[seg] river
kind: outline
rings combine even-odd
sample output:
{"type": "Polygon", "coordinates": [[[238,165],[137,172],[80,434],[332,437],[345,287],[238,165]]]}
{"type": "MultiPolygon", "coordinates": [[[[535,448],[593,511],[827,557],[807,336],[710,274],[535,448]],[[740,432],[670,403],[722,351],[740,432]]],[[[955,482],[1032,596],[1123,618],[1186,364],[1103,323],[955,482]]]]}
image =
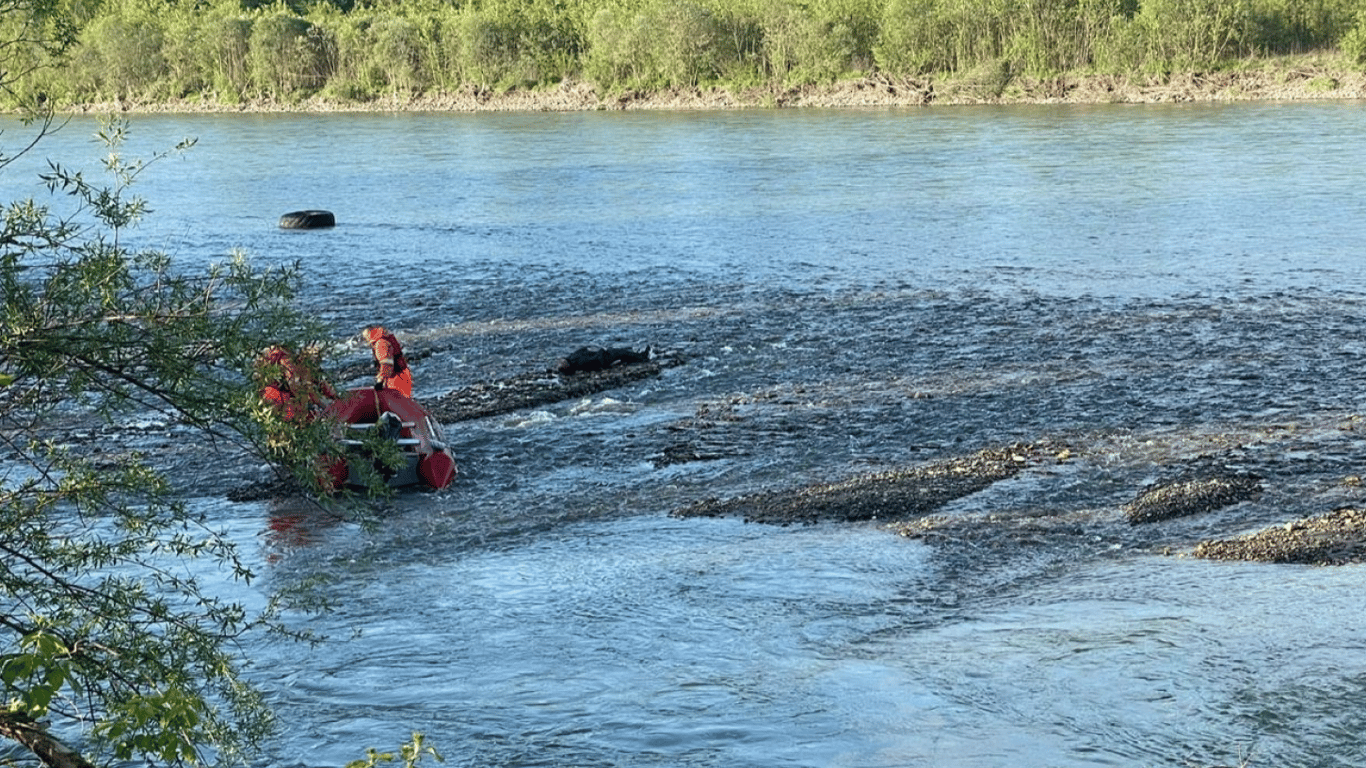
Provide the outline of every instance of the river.
{"type": "MultiPolygon", "coordinates": [[[[1362,502],[1361,355],[1366,349],[1366,123],[1359,102],[975,107],[895,110],[471,114],[251,114],[135,116],[127,152],[141,157],[193,135],[197,147],[150,166],[136,186],[155,211],[124,239],[197,265],[242,249],[260,264],[303,262],[305,303],[337,331],[339,358],[363,356],[344,340],[368,322],[383,321],[424,358],[414,366],[419,398],[546,367],[579,345],[652,346],[684,361],[643,382],[560,404],[451,426],[461,476],[443,492],[404,494],[369,525],[288,502],[231,502],[226,497],[256,466],[186,467],[179,479],[258,564],[262,591],[320,575],[337,608],[299,623],[333,638],[325,644],[251,647],[252,672],[282,719],[261,766],[335,766],[423,731],[453,766],[885,767],[1342,766],[1366,764],[1366,601],[1361,569],[1208,562],[1184,556],[1193,543],[1362,502]],[[1008,443],[1044,441],[1057,456],[937,512],[1010,527],[1012,535],[968,540],[906,539],[872,523],[779,527],[672,515],[692,503],[906,467],[1008,443]],[[1213,465],[1264,477],[1260,498],[1203,516],[1130,527],[1120,509],[1150,482],[1213,465]],[[280,214],[309,207],[334,211],[336,229],[280,231],[280,214]]],[[[45,155],[93,169],[92,122],[80,117],[46,145],[45,155]]],[[[11,165],[0,187],[13,199],[36,164],[11,165]]]]}

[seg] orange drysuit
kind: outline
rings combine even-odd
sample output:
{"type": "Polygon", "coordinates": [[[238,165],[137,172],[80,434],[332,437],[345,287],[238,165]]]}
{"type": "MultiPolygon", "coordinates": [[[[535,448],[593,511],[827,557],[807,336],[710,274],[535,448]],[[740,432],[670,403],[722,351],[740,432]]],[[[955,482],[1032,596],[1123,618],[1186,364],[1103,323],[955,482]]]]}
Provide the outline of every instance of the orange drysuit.
{"type": "Polygon", "coordinates": [[[380,325],[365,329],[364,337],[371,346],[377,367],[376,382],[386,388],[394,389],[406,397],[412,398],[413,381],[411,372],[396,337],[380,325]]]}
{"type": "Polygon", "coordinates": [[[277,407],[287,422],[301,417],[307,418],[315,408],[325,405],[326,399],[336,399],[336,393],[327,382],[317,382],[311,372],[296,357],[279,345],[267,349],[258,366],[258,374],[264,378],[261,397],[277,407]]]}

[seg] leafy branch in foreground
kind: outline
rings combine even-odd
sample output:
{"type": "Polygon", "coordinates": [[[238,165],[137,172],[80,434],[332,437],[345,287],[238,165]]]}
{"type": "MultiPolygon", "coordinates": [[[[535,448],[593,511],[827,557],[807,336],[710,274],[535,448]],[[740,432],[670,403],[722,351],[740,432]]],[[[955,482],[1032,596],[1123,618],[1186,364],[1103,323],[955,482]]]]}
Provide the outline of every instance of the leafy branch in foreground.
{"type": "Polygon", "coordinates": [[[381,765],[386,765],[401,760],[404,768],[414,768],[421,763],[424,758],[429,756],[438,762],[444,762],[444,757],[433,747],[424,745],[425,737],[421,732],[414,732],[410,742],[401,746],[397,755],[392,752],[379,752],[372,748],[367,751],[366,758],[348,763],[345,768],[377,768],[381,765]]]}
{"type": "Polygon", "coordinates": [[[43,177],[50,189],[76,201],[75,211],[61,218],[31,199],[9,204],[0,223],[0,735],[22,744],[48,766],[86,766],[88,759],[53,734],[80,741],[81,750],[103,758],[173,764],[231,761],[242,757],[270,731],[272,714],[243,674],[238,642],[257,633],[275,632],[298,638],[279,619],[290,598],[278,595],[249,610],[237,597],[254,576],[227,537],[187,506],[166,477],[138,454],[97,464],[66,439],[77,428],[132,415],[188,425],[215,441],[260,450],[266,441],[256,421],[259,399],[248,374],[266,343],[302,343],[319,332],[293,305],[298,276],[294,269],[256,270],[241,255],[198,274],[176,268],[166,254],[130,251],[119,244],[119,231],[136,223],[147,207],[127,189],[147,165],[127,162],[116,153],[127,126],[111,122],[101,134],[113,151],[106,167],[117,183],[103,187],[54,163],[43,177]]]}

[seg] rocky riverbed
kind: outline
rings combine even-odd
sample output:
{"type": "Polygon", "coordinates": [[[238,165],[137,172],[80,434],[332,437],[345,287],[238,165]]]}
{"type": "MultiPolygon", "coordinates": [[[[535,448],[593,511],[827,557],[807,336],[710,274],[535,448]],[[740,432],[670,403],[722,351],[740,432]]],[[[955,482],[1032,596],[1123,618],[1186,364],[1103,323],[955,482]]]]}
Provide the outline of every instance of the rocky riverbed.
{"type": "MultiPolygon", "coordinates": [[[[996,489],[1009,494],[1011,483],[1025,483],[1099,460],[1115,461],[1115,445],[1075,445],[1058,437],[987,448],[912,465],[813,484],[794,484],[726,498],[713,497],[675,509],[678,517],[733,517],[774,526],[860,523],[884,526],[890,533],[934,543],[966,563],[986,551],[1046,546],[1059,550],[1147,549],[1173,556],[1333,566],[1366,561],[1366,511],[1348,506],[1230,535],[1200,537],[1201,526],[1170,529],[1183,522],[1222,514],[1217,531],[1239,528],[1239,510],[1257,501],[1285,469],[1272,452],[1257,472],[1247,470],[1247,447],[1254,441],[1277,443],[1283,453],[1311,451],[1341,452],[1338,443],[1355,441],[1354,420],[1323,430],[1220,437],[1212,450],[1162,470],[1168,477],[1131,490],[1130,499],[1116,508],[1097,499],[1065,508],[1029,508],[1019,511],[947,511],[950,506],[996,489]]],[[[471,385],[422,401],[430,412],[448,426],[607,392],[660,375],[664,369],[688,364],[682,355],[668,354],[646,362],[566,375],[545,368],[471,385]]],[[[670,426],[653,440],[656,466],[716,461],[735,449],[716,433],[719,424],[739,419],[710,419],[703,414],[670,426]]],[[[1135,445],[1122,461],[1141,462],[1152,445],[1135,445]]],[[[1345,475],[1340,486],[1348,491],[1361,485],[1360,478],[1345,475]]],[[[1256,528],[1255,515],[1244,526],[1256,528]]]]}
{"type": "MultiPolygon", "coordinates": [[[[1158,544],[1164,538],[1159,534],[1116,533],[1120,516],[1132,527],[1158,525],[1164,521],[1212,513],[1258,497],[1262,479],[1236,472],[1184,477],[1143,489],[1115,515],[1099,509],[1068,513],[935,515],[946,505],[1039,466],[1077,459],[1067,446],[1046,442],[995,448],[884,473],[866,475],[834,483],[771,491],[728,499],[712,499],[677,511],[678,516],[743,517],[746,521],[780,525],[867,521],[881,521],[899,535],[967,550],[1036,544],[1045,539],[1068,546],[1087,547],[1149,546],[1169,554],[1209,559],[1326,565],[1366,562],[1366,510],[1343,508],[1228,538],[1205,539],[1180,549],[1158,544]]],[[[1345,482],[1353,485],[1361,481],[1349,477],[1345,482]]]]}

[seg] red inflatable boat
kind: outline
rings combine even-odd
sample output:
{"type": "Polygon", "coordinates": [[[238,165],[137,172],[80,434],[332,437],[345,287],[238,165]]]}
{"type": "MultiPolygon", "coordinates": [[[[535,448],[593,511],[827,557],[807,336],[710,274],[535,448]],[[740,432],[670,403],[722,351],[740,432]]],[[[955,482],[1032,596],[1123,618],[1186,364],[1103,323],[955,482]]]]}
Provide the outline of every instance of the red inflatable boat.
{"type": "Polygon", "coordinates": [[[392,389],[363,388],[346,392],[326,407],[323,417],[334,419],[344,426],[346,433],[342,435],[342,443],[350,449],[347,459],[338,461],[330,471],[338,485],[365,485],[365,468],[374,462],[361,454],[361,448],[369,431],[378,430],[383,439],[393,440],[405,457],[407,464],[396,469],[387,468],[383,471],[387,484],[392,487],[422,484],[434,489],[444,488],[452,482],[456,474],[456,466],[448,451],[441,425],[431,418],[417,402],[392,389]]]}

